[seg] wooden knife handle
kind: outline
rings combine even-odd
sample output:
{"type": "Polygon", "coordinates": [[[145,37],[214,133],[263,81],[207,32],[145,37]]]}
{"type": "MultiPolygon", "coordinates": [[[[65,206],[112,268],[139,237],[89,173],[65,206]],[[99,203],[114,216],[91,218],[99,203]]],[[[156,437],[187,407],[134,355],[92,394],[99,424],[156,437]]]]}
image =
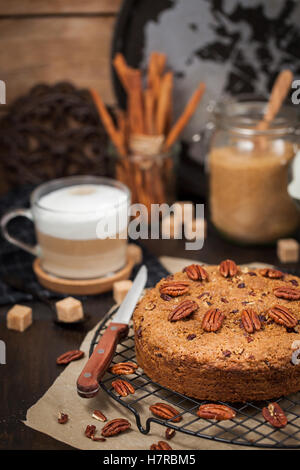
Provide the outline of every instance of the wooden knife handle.
{"type": "Polygon", "coordinates": [[[77,391],[80,396],[86,398],[90,398],[96,395],[99,389],[99,382],[105,373],[110,364],[115,352],[117,345],[121,339],[128,334],[128,324],[116,323],[111,322],[104,333],[90,358],[86,364],[77,381],[77,391]]]}

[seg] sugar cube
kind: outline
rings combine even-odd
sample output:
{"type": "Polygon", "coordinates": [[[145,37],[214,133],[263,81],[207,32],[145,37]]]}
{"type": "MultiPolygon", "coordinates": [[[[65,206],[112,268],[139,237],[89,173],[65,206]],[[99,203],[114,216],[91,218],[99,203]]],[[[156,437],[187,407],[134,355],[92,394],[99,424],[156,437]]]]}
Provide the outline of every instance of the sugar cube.
{"type": "Polygon", "coordinates": [[[119,304],[123,301],[126,295],[131,288],[132,286],[132,281],[128,280],[121,280],[123,281],[118,281],[113,284],[113,297],[116,303],[119,304]]]}
{"type": "Polygon", "coordinates": [[[56,302],[56,309],[58,320],[66,323],[70,323],[78,321],[84,317],[83,309],[81,301],[72,297],[68,297],[56,302]]]}
{"type": "Polygon", "coordinates": [[[296,240],[292,239],[280,239],[277,243],[277,255],[279,259],[282,263],[295,263],[299,261],[299,244],[296,240]]]}
{"type": "Polygon", "coordinates": [[[24,332],[32,323],[32,308],[25,306],[16,304],[8,311],[7,316],[7,328],[21,332],[24,332]]]}

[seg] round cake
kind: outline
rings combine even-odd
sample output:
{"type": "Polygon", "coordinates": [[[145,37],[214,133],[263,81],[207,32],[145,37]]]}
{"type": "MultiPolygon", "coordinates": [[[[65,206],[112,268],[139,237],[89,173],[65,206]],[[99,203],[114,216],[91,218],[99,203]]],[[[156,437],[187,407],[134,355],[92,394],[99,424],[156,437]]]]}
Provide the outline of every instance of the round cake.
{"type": "Polygon", "coordinates": [[[300,278],[273,269],[260,269],[240,268],[231,260],[225,260],[218,266],[210,266],[190,265],[180,272],[163,279],[153,288],[148,291],[136,307],[133,318],[134,324],[136,352],[138,364],[152,380],[170,389],[201,400],[238,402],[276,398],[300,390],[300,278]]]}

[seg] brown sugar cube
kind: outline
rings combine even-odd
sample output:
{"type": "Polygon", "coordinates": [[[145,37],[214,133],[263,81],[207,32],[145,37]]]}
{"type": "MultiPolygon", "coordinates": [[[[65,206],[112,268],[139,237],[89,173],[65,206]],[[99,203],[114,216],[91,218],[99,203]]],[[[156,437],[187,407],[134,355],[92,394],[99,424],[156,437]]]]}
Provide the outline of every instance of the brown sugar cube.
{"type": "Polygon", "coordinates": [[[32,308],[25,306],[16,304],[8,311],[7,316],[7,328],[21,332],[24,332],[32,323],[32,308]]]}
{"type": "Polygon", "coordinates": [[[72,297],[68,297],[56,302],[56,309],[58,320],[63,322],[70,323],[75,322],[81,320],[84,316],[82,304],[79,300],[72,297]]]}
{"type": "Polygon", "coordinates": [[[127,254],[129,258],[133,260],[135,264],[139,264],[142,263],[142,249],[137,245],[133,243],[130,243],[127,248],[127,254]]]}
{"type": "Polygon", "coordinates": [[[192,223],[185,223],[184,228],[184,230],[185,238],[189,240],[193,240],[202,238],[204,235],[204,239],[206,238],[207,234],[207,224],[205,219],[201,218],[196,218],[194,219],[193,219],[192,223]]]}
{"type": "Polygon", "coordinates": [[[299,244],[296,240],[292,239],[280,239],[277,243],[277,255],[279,259],[282,263],[295,263],[299,261],[299,244]]]}
{"type": "Polygon", "coordinates": [[[179,219],[172,215],[170,216],[165,216],[162,221],[161,227],[162,231],[162,237],[163,239],[176,238],[176,239],[181,238],[182,231],[182,227],[179,219]]]}
{"type": "Polygon", "coordinates": [[[126,295],[131,288],[132,286],[132,281],[128,280],[121,280],[123,281],[118,281],[113,284],[113,297],[116,303],[119,304],[123,301],[126,295]]]}
{"type": "Polygon", "coordinates": [[[175,219],[178,219],[178,223],[181,220],[183,225],[185,221],[188,222],[194,218],[194,206],[192,202],[190,201],[178,201],[173,205],[174,209],[174,215],[175,219]]]}

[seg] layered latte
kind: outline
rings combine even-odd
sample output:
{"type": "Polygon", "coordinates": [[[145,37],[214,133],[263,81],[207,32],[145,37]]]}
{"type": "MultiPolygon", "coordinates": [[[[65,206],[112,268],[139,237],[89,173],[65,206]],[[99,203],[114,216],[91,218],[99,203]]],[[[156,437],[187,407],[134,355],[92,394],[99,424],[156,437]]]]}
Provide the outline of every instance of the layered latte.
{"type": "Polygon", "coordinates": [[[101,184],[79,184],[60,188],[42,196],[34,208],[34,215],[37,236],[41,252],[40,255],[43,267],[48,272],[61,277],[73,279],[84,279],[93,278],[110,274],[122,268],[126,261],[128,194],[118,187],[101,184]]]}

